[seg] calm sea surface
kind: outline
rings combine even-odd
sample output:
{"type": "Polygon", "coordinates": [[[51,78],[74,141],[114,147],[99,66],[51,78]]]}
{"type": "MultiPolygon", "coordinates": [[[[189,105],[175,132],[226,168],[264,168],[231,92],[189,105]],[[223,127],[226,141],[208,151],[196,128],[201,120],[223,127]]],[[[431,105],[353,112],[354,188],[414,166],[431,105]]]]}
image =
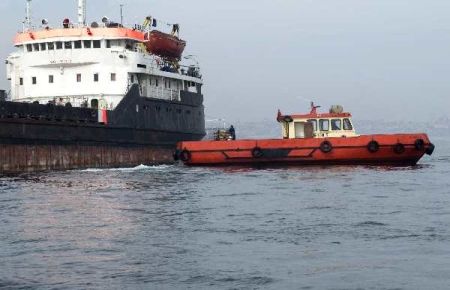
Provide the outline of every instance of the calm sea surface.
{"type": "Polygon", "coordinates": [[[0,288],[5,289],[450,289],[450,138],[433,138],[437,148],[435,155],[423,159],[419,166],[403,168],[377,167],[316,167],[283,169],[207,168],[188,168],[181,166],[142,167],[124,170],[94,170],[62,172],[0,178],[0,288]]]}

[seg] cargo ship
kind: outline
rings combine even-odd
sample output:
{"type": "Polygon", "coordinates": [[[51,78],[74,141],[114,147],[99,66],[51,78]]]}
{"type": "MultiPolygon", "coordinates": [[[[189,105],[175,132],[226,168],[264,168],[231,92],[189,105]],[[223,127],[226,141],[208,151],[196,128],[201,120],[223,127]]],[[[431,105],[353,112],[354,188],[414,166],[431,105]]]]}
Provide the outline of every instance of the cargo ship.
{"type": "Polygon", "coordinates": [[[206,141],[188,141],[180,142],[174,155],[174,160],[180,160],[185,164],[191,166],[245,165],[270,165],[293,166],[320,165],[375,165],[408,166],[416,165],[425,154],[432,155],[435,148],[425,133],[358,135],[353,124],[352,115],[344,111],[342,105],[331,106],[329,112],[323,113],[318,112],[318,107],[311,103],[311,111],[306,114],[283,115],[279,110],[276,120],[281,126],[282,139],[272,139],[235,140],[234,128],[231,132],[224,131],[216,133],[216,140],[206,141]]]}
{"type": "Polygon", "coordinates": [[[186,42],[179,37],[179,24],[172,25],[172,31],[166,32],[158,30],[157,20],[149,16],[143,18],[143,22],[129,27],[104,17],[99,22],[86,23],[86,0],[78,0],[78,20],[75,24],[68,18],[62,18],[60,24],[52,25],[46,19],[42,19],[39,28],[35,28],[31,20],[32,0],[26,0],[26,17],[23,30],[14,37],[15,52],[11,53],[6,60],[7,77],[11,88],[9,94],[0,101],[0,173],[15,173],[51,170],[121,167],[170,163],[177,142],[201,140],[205,135],[205,121],[202,89],[203,81],[197,61],[183,56],[186,42]]]}

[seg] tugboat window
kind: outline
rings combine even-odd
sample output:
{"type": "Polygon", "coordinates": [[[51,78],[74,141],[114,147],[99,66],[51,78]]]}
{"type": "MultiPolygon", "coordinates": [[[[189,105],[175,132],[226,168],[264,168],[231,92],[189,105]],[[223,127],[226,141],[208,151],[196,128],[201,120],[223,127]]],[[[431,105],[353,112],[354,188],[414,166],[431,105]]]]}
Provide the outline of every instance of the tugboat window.
{"type": "Polygon", "coordinates": [[[95,74],[94,75],[94,82],[98,82],[99,80],[99,74],[97,73],[95,74]]]}
{"type": "Polygon", "coordinates": [[[329,120],[327,119],[320,119],[319,122],[320,126],[320,130],[323,131],[329,131],[329,120]]]}
{"type": "Polygon", "coordinates": [[[77,74],[77,82],[81,82],[81,77],[82,79],[81,75],[82,74],[77,74]]]}
{"type": "Polygon", "coordinates": [[[96,48],[101,48],[101,44],[100,40],[94,40],[93,43],[93,47],[96,48]]]}
{"type": "Polygon", "coordinates": [[[81,41],[75,41],[74,44],[74,48],[77,49],[81,49],[82,48],[82,44],[81,41]]]}
{"type": "Polygon", "coordinates": [[[84,42],[84,48],[91,48],[92,46],[92,44],[90,40],[86,40],[82,42],[84,42]]]}
{"type": "Polygon", "coordinates": [[[32,77],[32,83],[33,85],[37,84],[37,78],[36,77],[32,77]]]}
{"type": "Polygon", "coordinates": [[[49,83],[54,83],[54,76],[53,75],[49,75],[49,83]]]}
{"type": "Polygon", "coordinates": [[[63,47],[63,46],[62,42],[56,42],[56,49],[62,49],[63,47]]]}
{"type": "Polygon", "coordinates": [[[34,51],[39,51],[40,49],[39,48],[39,44],[35,43],[36,44],[33,44],[34,51]]]}
{"type": "Polygon", "coordinates": [[[332,130],[336,131],[337,130],[341,130],[341,120],[339,119],[332,119],[331,122],[331,126],[332,130]]]}
{"type": "Polygon", "coordinates": [[[71,49],[72,47],[72,43],[70,40],[69,42],[65,42],[64,45],[65,49],[71,49]]]}
{"type": "Polygon", "coordinates": [[[48,50],[54,50],[54,43],[53,42],[49,42],[48,44],[47,42],[48,50]]]}
{"type": "Polygon", "coordinates": [[[115,73],[111,73],[111,81],[114,81],[112,82],[116,81],[116,74],[115,73]]]}
{"type": "Polygon", "coordinates": [[[41,43],[40,46],[41,51],[45,51],[46,49],[46,43],[41,43]]]}
{"type": "Polygon", "coordinates": [[[353,130],[353,127],[350,120],[346,118],[346,119],[343,120],[343,124],[344,130],[353,130]]]}
{"type": "Polygon", "coordinates": [[[309,123],[312,123],[313,127],[313,130],[316,131],[317,131],[317,120],[313,119],[308,120],[309,123]]]}
{"type": "Polygon", "coordinates": [[[23,78],[20,78],[19,82],[22,87],[23,84],[23,78]]]}
{"type": "Polygon", "coordinates": [[[28,52],[32,52],[32,45],[31,44],[27,44],[27,50],[28,52]]]}

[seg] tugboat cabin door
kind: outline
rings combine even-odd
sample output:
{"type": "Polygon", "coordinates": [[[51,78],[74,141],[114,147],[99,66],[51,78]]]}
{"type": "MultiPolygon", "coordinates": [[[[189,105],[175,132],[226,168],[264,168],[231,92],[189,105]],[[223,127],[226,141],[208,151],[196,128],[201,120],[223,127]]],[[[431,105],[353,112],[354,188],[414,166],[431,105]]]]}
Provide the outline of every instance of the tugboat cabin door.
{"type": "Polygon", "coordinates": [[[295,138],[313,138],[314,131],[313,124],[309,122],[295,122],[294,125],[295,134],[295,138]]]}

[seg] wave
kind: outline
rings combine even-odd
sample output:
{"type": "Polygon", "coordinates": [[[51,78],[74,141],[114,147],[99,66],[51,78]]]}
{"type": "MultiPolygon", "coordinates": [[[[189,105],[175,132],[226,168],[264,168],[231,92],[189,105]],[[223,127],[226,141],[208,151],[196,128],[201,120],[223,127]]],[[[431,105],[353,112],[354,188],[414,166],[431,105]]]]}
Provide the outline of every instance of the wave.
{"type": "Polygon", "coordinates": [[[138,171],[157,170],[165,170],[169,168],[173,167],[173,165],[159,165],[149,166],[141,164],[141,165],[134,167],[114,168],[91,168],[83,170],[80,171],[85,172],[90,172],[92,173],[109,171],[130,172],[138,171]]]}

